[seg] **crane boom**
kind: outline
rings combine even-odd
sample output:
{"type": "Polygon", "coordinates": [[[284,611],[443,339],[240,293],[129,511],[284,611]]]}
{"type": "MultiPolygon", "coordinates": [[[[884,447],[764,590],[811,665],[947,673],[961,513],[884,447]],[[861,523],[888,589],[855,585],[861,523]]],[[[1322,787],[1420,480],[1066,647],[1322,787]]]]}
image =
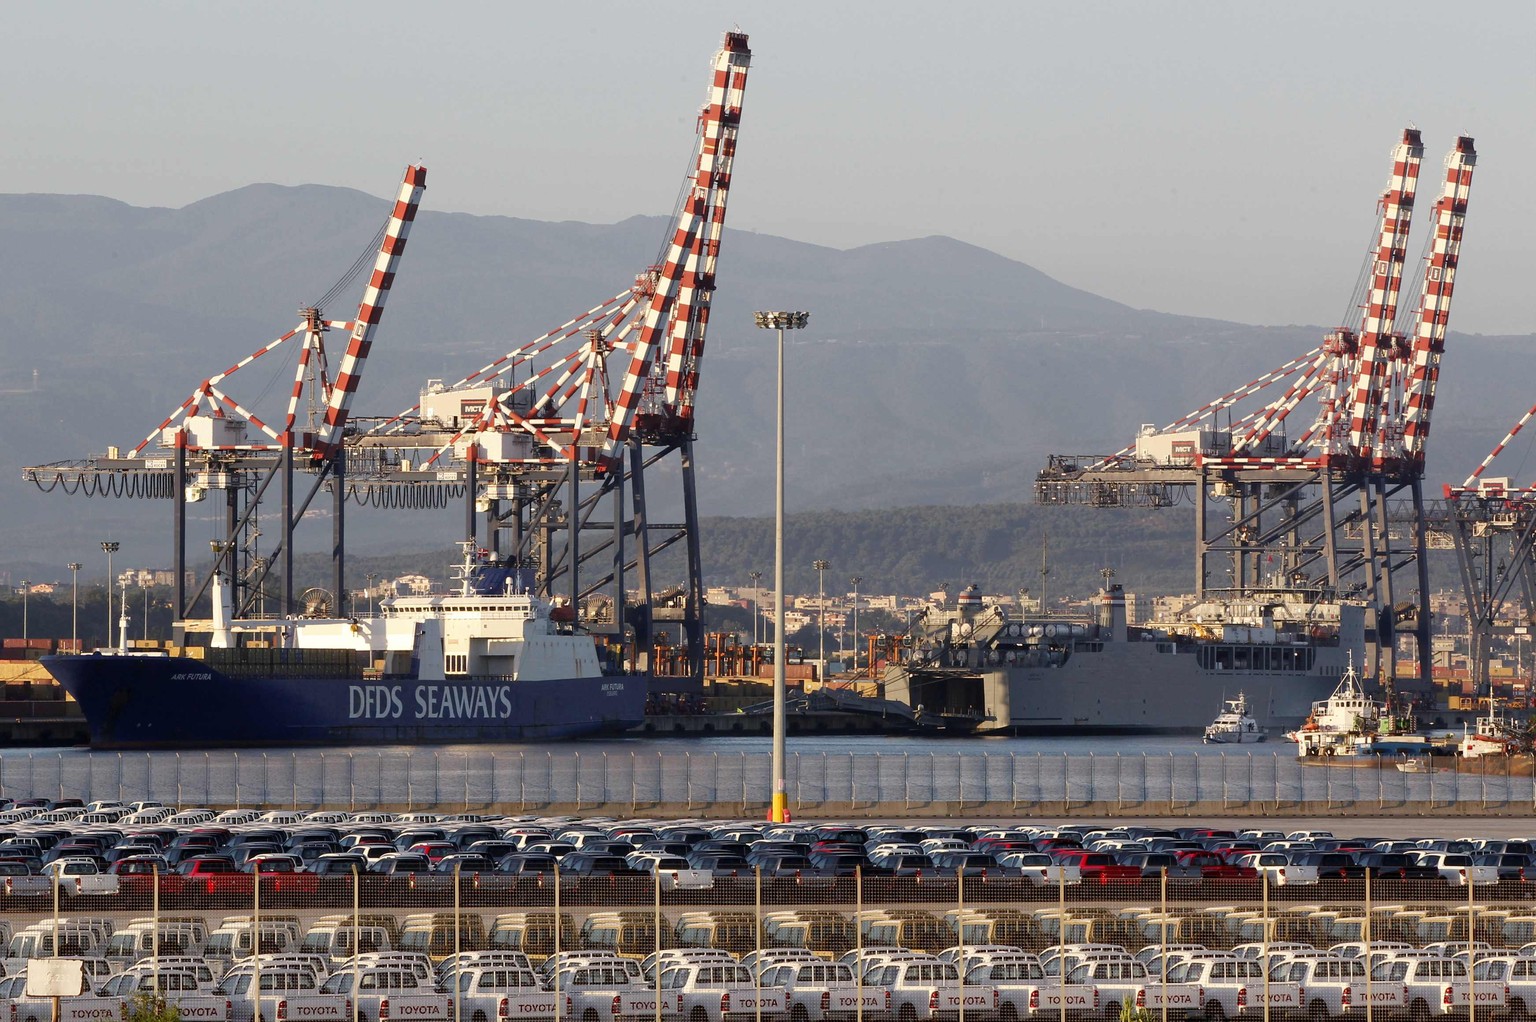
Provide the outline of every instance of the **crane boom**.
{"type": "Polygon", "coordinates": [[[425,186],[427,168],[417,165],[407,166],[377,257],[371,277],[363,295],[348,344],[325,408],[325,415],[315,447],[316,453],[321,455],[333,453],[340,448],[352,401],[372,344],[372,334],[379,322],[425,186]]]}
{"type": "Polygon", "coordinates": [[[697,156],[691,180],[622,380],[600,459],[611,464],[642,414],[659,430],[684,436],[691,431],[694,397],[698,381],[698,362],[702,356],[739,127],[742,98],[751,57],[746,34],[728,31],[715,61],[709,98],[699,118],[697,156]]]}
{"type": "Polygon", "coordinates": [[[1387,341],[1396,317],[1403,269],[1423,148],[1419,131],[1408,127],[1394,150],[1392,175],[1380,201],[1380,230],[1371,273],[1371,285],[1357,348],[1356,368],[1349,422],[1349,445],[1353,453],[1368,463],[1380,450],[1381,407],[1390,345],[1387,341]]]}
{"type": "Polygon", "coordinates": [[[1430,253],[1424,272],[1421,296],[1411,354],[1411,366],[1404,390],[1404,457],[1422,471],[1444,344],[1471,183],[1477,157],[1472,137],[1459,136],[1446,161],[1446,172],[1442,194],[1435,207],[1436,217],[1430,253]]]}

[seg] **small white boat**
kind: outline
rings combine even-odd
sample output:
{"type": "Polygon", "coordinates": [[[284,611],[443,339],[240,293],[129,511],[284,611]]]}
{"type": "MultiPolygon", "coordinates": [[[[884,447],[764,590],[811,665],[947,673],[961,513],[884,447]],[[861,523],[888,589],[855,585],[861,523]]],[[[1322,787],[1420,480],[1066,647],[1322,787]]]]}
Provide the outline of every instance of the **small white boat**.
{"type": "Polygon", "coordinates": [[[1465,733],[1458,746],[1458,753],[1465,758],[1500,755],[1508,756],[1514,752],[1517,744],[1513,738],[1514,722],[1499,712],[1490,696],[1488,715],[1476,717],[1475,729],[1465,733]]]}
{"type": "Polygon", "coordinates": [[[1225,700],[1224,709],[1204,731],[1204,742],[1208,744],[1249,744],[1266,741],[1267,734],[1250,715],[1245,696],[1241,691],[1235,699],[1225,700]]]}

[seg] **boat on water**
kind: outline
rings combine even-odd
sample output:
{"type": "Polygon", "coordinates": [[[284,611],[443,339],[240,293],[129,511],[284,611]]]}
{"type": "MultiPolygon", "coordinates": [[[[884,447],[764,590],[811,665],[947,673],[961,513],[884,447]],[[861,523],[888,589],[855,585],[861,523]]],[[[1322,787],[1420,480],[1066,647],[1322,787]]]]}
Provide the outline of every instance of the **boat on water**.
{"type": "Polygon", "coordinates": [[[885,695],[926,713],[945,713],[955,729],[1028,735],[1075,734],[1202,734],[1209,720],[1199,708],[1222,704],[1234,687],[1243,686],[1256,728],[1277,732],[1300,725],[1315,701],[1327,697],[1344,673],[1351,656],[1365,649],[1367,607],[1357,602],[1321,600],[1315,591],[1279,589],[1256,592],[1242,600],[1204,601],[1178,613],[1129,625],[1123,587],[1113,584],[1097,594],[1090,613],[1080,618],[1011,615],[1007,607],[985,604],[975,585],[960,594],[952,607],[935,601],[914,624],[909,644],[884,672],[885,695]]]}
{"type": "Polygon", "coordinates": [[[1251,744],[1266,741],[1267,734],[1250,715],[1245,693],[1240,692],[1235,699],[1225,700],[1223,710],[1205,729],[1202,740],[1207,744],[1251,744]]]}
{"type": "Polygon", "coordinates": [[[466,543],[454,593],[385,598],[376,616],[235,619],[224,579],[214,576],[212,621],[181,622],[186,634],[206,635],[206,646],[164,650],[119,649],[43,658],[42,663],[83,709],[92,748],[135,748],[448,743],[534,741],[625,731],[643,721],[648,677],[624,671],[618,658],[568,621],[557,621],[550,604],[529,591],[523,571],[491,562],[466,543]]]}
{"type": "Polygon", "coordinates": [[[1418,733],[1413,719],[1392,716],[1386,703],[1367,695],[1351,658],[1341,679],[1327,699],[1316,702],[1302,726],[1286,734],[1287,739],[1296,742],[1300,757],[1313,757],[1429,754],[1431,750],[1428,737],[1418,733]]]}
{"type": "Polygon", "coordinates": [[[1487,715],[1477,717],[1472,730],[1465,732],[1456,747],[1458,754],[1467,758],[1473,758],[1495,755],[1508,756],[1517,749],[1514,720],[1498,711],[1494,700],[1490,697],[1487,715]]]}

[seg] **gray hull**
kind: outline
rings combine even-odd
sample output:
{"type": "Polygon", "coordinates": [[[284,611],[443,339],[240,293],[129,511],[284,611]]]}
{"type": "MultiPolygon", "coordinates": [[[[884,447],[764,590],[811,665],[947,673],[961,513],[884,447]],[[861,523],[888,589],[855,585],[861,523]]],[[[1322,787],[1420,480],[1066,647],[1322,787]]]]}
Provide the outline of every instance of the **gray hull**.
{"type": "Polygon", "coordinates": [[[1345,652],[1339,647],[1316,647],[1309,671],[1203,670],[1193,649],[1153,642],[1108,642],[1077,649],[1060,666],[893,667],[886,677],[886,695],[929,710],[980,711],[987,717],[979,730],[1031,734],[1203,733],[1214,713],[1241,690],[1247,694],[1250,714],[1269,734],[1277,736],[1302,724],[1315,701],[1329,697],[1345,667],[1345,652]]]}

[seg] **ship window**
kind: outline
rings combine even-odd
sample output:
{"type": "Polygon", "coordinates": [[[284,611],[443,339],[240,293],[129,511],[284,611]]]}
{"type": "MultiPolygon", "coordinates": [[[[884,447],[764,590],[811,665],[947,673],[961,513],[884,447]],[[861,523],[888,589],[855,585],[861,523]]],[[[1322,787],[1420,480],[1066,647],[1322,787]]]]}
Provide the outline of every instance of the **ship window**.
{"type": "Polygon", "coordinates": [[[464,675],[468,673],[468,655],[460,653],[445,654],[444,661],[444,673],[448,675],[464,675]]]}

